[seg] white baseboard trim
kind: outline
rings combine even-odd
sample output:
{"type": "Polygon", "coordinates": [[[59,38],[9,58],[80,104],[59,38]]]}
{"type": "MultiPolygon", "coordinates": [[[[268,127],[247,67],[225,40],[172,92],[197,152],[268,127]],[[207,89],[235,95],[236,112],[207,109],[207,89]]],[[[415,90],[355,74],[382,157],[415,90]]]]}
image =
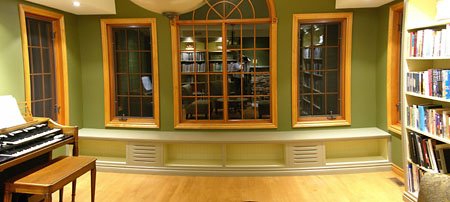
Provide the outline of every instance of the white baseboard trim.
{"type": "Polygon", "coordinates": [[[121,172],[126,173],[149,174],[172,175],[189,175],[212,176],[266,176],[299,175],[326,174],[343,174],[365,172],[370,172],[391,171],[392,167],[391,163],[369,164],[360,165],[342,166],[310,167],[312,168],[203,168],[181,167],[156,167],[134,166],[123,164],[101,162],[97,162],[97,170],[104,172],[121,172]]]}

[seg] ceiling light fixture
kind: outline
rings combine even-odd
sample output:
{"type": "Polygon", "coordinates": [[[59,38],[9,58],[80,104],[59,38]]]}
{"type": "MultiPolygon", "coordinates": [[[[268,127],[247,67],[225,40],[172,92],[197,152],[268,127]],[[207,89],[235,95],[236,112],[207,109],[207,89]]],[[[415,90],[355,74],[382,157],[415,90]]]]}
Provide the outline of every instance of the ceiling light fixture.
{"type": "Polygon", "coordinates": [[[172,19],[181,14],[183,14],[194,10],[200,7],[206,3],[206,0],[166,0],[162,2],[161,0],[129,0],[132,2],[141,7],[153,12],[157,13],[162,14],[170,19],[172,19]]]}
{"type": "Polygon", "coordinates": [[[73,1],[73,6],[77,7],[81,7],[79,6],[81,5],[79,1],[73,1]]]}

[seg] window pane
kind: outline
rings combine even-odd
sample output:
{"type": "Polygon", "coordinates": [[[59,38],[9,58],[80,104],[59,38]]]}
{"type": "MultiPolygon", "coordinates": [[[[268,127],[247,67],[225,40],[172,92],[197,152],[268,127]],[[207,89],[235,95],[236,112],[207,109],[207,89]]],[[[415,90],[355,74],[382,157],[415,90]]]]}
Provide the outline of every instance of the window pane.
{"type": "Polygon", "coordinates": [[[311,45],[311,36],[312,34],[311,25],[301,25],[300,28],[300,39],[301,47],[310,47],[311,45]]]}
{"type": "Polygon", "coordinates": [[[325,115],[325,95],[321,94],[322,95],[314,95],[313,98],[313,115],[325,115]]]}
{"type": "Polygon", "coordinates": [[[45,110],[45,116],[43,117],[52,117],[53,113],[51,113],[55,110],[54,107],[54,103],[53,105],[52,100],[48,100],[44,102],[45,110]]]}
{"type": "Polygon", "coordinates": [[[152,73],[152,56],[150,52],[141,52],[140,55],[141,67],[142,73],[152,73]]]}
{"type": "Polygon", "coordinates": [[[241,95],[241,88],[242,90],[241,81],[242,81],[241,74],[228,74],[228,94],[231,95],[241,95]]]}
{"type": "Polygon", "coordinates": [[[198,120],[205,120],[209,119],[209,111],[210,107],[209,104],[209,100],[205,98],[200,98],[196,100],[197,110],[197,114],[198,120]]]}
{"type": "Polygon", "coordinates": [[[242,113],[241,115],[242,109],[242,102],[247,98],[229,98],[228,101],[228,111],[229,119],[242,119],[242,113]]]}
{"type": "Polygon", "coordinates": [[[327,45],[330,46],[337,46],[339,42],[339,36],[340,38],[339,31],[340,25],[336,23],[334,24],[328,24],[327,27],[327,45]]]}
{"type": "Polygon", "coordinates": [[[44,47],[48,48],[49,46],[50,37],[51,29],[51,24],[47,22],[47,23],[42,22],[40,23],[41,41],[41,46],[44,47]]]}
{"type": "Polygon", "coordinates": [[[253,91],[255,91],[257,95],[270,95],[270,75],[266,74],[261,74],[263,75],[256,75],[255,79],[255,83],[256,89],[253,91]]]}
{"type": "Polygon", "coordinates": [[[154,117],[153,106],[153,98],[151,97],[146,97],[144,98],[143,99],[142,109],[143,111],[143,116],[146,117],[152,118],[154,117]]]}
{"type": "Polygon", "coordinates": [[[208,77],[205,75],[198,75],[197,78],[197,83],[196,81],[197,89],[196,95],[200,96],[204,96],[209,94],[208,87],[208,77]]]}
{"type": "Polygon", "coordinates": [[[327,114],[329,115],[330,113],[334,115],[339,115],[340,113],[340,104],[339,95],[337,94],[329,94],[331,95],[327,95],[327,114]]]}
{"type": "Polygon", "coordinates": [[[32,113],[34,117],[45,117],[44,110],[44,102],[40,101],[36,102],[33,102],[32,105],[32,113]]]}
{"type": "Polygon", "coordinates": [[[136,29],[127,29],[127,44],[128,50],[138,50],[138,30],[136,29]]]}
{"type": "Polygon", "coordinates": [[[50,50],[46,48],[44,49],[42,49],[43,57],[43,61],[44,73],[51,73],[51,69],[54,69],[50,66],[52,65],[51,61],[52,59],[50,55],[50,50]]]}
{"type": "Polygon", "coordinates": [[[223,85],[222,76],[220,75],[210,75],[210,84],[211,96],[223,96],[223,85]]]}
{"type": "Polygon", "coordinates": [[[327,85],[327,92],[330,93],[337,93],[339,88],[339,80],[338,73],[335,71],[330,71],[326,73],[327,85]]]}
{"type": "Polygon", "coordinates": [[[122,29],[113,29],[115,45],[114,49],[115,48],[117,50],[125,50],[127,49],[126,40],[126,30],[122,29]]]}
{"type": "MultiPolygon", "coordinates": [[[[253,32],[252,25],[249,29],[248,24],[245,28],[243,25],[235,24],[231,24],[227,25],[227,39],[226,44],[227,42],[227,48],[232,49],[240,49],[241,47],[241,40],[243,36],[240,34],[246,34],[246,37],[251,37],[251,41],[253,41],[253,32]]],[[[252,43],[251,46],[252,47],[253,47],[252,43]]],[[[246,41],[247,43],[249,42],[247,41],[246,41]]]]}
{"type": "Polygon", "coordinates": [[[128,95],[128,88],[129,90],[128,84],[129,86],[129,80],[127,75],[124,75],[120,74],[122,75],[117,75],[117,80],[116,89],[118,90],[117,93],[119,95],[128,95]]]}
{"type": "Polygon", "coordinates": [[[141,88],[142,84],[142,80],[140,76],[138,75],[130,75],[130,91],[130,95],[142,95],[141,88]]]}
{"type": "Polygon", "coordinates": [[[39,75],[34,75],[36,76],[31,76],[32,78],[32,96],[32,100],[39,100],[43,99],[44,95],[43,94],[43,80],[42,82],[43,76],[39,75]]]}
{"type": "Polygon", "coordinates": [[[256,34],[257,32],[256,41],[256,48],[270,48],[270,36],[269,38],[270,32],[270,28],[268,24],[257,24],[256,27],[256,34]]]}
{"type": "Polygon", "coordinates": [[[312,36],[313,45],[316,46],[320,46],[324,44],[325,43],[324,38],[324,32],[325,26],[322,24],[317,24],[312,26],[313,35],[312,36]]]}
{"type": "Polygon", "coordinates": [[[31,56],[32,60],[31,62],[32,66],[31,71],[32,69],[32,73],[42,73],[43,70],[42,69],[41,51],[41,49],[39,48],[31,48],[31,56]]]}
{"type": "Polygon", "coordinates": [[[339,52],[337,47],[333,47],[331,48],[327,48],[327,59],[326,63],[327,65],[327,69],[337,69],[339,66],[339,56],[338,52],[339,52]]]}
{"type": "Polygon", "coordinates": [[[127,73],[128,71],[128,64],[127,62],[128,58],[128,54],[125,52],[116,52],[115,58],[116,64],[116,69],[117,73],[127,73]]]}
{"type": "Polygon", "coordinates": [[[31,19],[28,18],[28,30],[27,28],[28,34],[26,34],[30,37],[29,42],[29,46],[40,46],[39,31],[39,22],[35,20],[31,19]]]}
{"type": "Polygon", "coordinates": [[[122,116],[129,116],[129,112],[128,108],[129,104],[128,101],[128,97],[118,97],[117,109],[116,116],[118,116],[120,118],[122,116]]]}
{"type": "Polygon", "coordinates": [[[139,59],[139,53],[137,52],[129,52],[128,64],[129,72],[130,73],[138,73],[140,72],[139,59]]]}
{"type": "Polygon", "coordinates": [[[243,118],[246,119],[256,119],[256,107],[257,109],[256,104],[257,106],[255,99],[253,98],[247,98],[244,103],[243,109],[243,118]]]}
{"type": "Polygon", "coordinates": [[[196,106],[195,99],[193,98],[183,98],[182,101],[183,111],[185,119],[190,120],[195,120],[196,114],[196,106]]]}
{"type": "Polygon", "coordinates": [[[53,86],[52,85],[52,76],[50,75],[45,75],[44,78],[44,84],[45,98],[51,98],[55,96],[52,93],[53,86]]]}
{"type": "Polygon", "coordinates": [[[139,30],[139,39],[140,44],[139,49],[142,50],[151,50],[151,38],[150,29],[148,28],[143,28],[139,30]]]}
{"type": "Polygon", "coordinates": [[[192,96],[195,90],[194,76],[190,75],[182,75],[181,78],[182,84],[181,82],[182,87],[181,85],[182,96],[192,96]]]}
{"type": "Polygon", "coordinates": [[[271,110],[270,103],[270,97],[257,97],[257,101],[256,99],[258,109],[257,111],[258,115],[258,119],[269,119],[271,118],[270,113],[270,108],[271,110]]]}
{"type": "Polygon", "coordinates": [[[312,105],[311,100],[312,100],[310,95],[301,95],[300,103],[301,115],[302,116],[311,116],[312,114],[312,105]]]}
{"type": "Polygon", "coordinates": [[[132,97],[128,100],[130,100],[130,116],[139,117],[141,116],[141,98],[132,97]]]}

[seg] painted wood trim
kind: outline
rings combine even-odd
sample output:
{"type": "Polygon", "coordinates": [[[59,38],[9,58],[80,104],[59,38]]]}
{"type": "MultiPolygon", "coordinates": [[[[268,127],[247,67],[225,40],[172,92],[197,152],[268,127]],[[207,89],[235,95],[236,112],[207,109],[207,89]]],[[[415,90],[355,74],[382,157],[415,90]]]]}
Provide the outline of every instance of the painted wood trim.
{"type": "Polygon", "coordinates": [[[405,174],[404,170],[400,167],[394,164],[392,164],[392,171],[404,180],[405,178],[405,174]]]}
{"type": "Polygon", "coordinates": [[[401,131],[401,125],[399,124],[395,124],[397,125],[392,125],[388,126],[388,130],[397,134],[401,136],[402,136],[402,131],[401,133],[402,129],[401,131]]]}
{"type": "Polygon", "coordinates": [[[119,19],[101,19],[102,51],[103,70],[104,90],[104,118],[105,127],[130,128],[160,128],[160,123],[159,86],[159,68],[157,42],[157,33],[156,18],[121,18],[119,19]],[[114,93],[113,89],[115,85],[113,72],[111,69],[114,61],[110,54],[112,51],[112,47],[110,47],[111,41],[110,25],[130,25],[128,24],[139,25],[148,25],[151,27],[152,35],[152,70],[153,84],[154,118],[128,118],[127,122],[119,121],[113,114],[113,106],[111,105],[114,93]]]}
{"type": "Polygon", "coordinates": [[[293,14],[292,47],[292,99],[292,128],[313,127],[342,126],[351,125],[351,75],[352,53],[352,35],[353,13],[349,12],[344,12],[340,13],[320,13],[298,14],[293,14]],[[343,35],[345,36],[342,40],[343,48],[342,46],[341,57],[341,67],[345,67],[341,71],[340,79],[344,82],[342,83],[340,89],[342,93],[344,102],[341,106],[342,115],[336,120],[332,121],[318,118],[306,119],[300,119],[298,112],[299,107],[297,102],[298,92],[298,72],[297,68],[298,64],[298,23],[301,22],[307,23],[318,22],[325,22],[337,19],[345,19],[343,22],[343,35]]]}
{"type": "Polygon", "coordinates": [[[57,95],[57,102],[63,110],[58,114],[58,122],[64,125],[70,123],[69,117],[70,111],[69,102],[68,71],[67,52],[65,28],[64,19],[64,15],[54,12],[30,6],[22,4],[19,4],[19,15],[21,32],[22,48],[22,52],[24,64],[25,97],[27,105],[31,111],[31,92],[30,69],[26,24],[26,15],[27,13],[40,16],[51,19],[53,27],[57,32],[56,39],[54,43],[55,68],[57,95]]]}
{"type": "Polygon", "coordinates": [[[387,49],[387,114],[387,123],[389,130],[401,135],[401,124],[396,114],[396,104],[400,101],[399,92],[401,87],[396,84],[399,84],[400,64],[400,48],[400,33],[401,33],[396,25],[400,19],[399,18],[399,12],[403,12],[403,2],[401,2],[391,6],[389,10],[388,40],[387,49]]]}
{"type": "Polygon", "coordinates": [[[181,105],[180,100],[180,84],[181,82],[178,69],[179,61],[179,55],[177,51],[179,50],[178,33],[178,26],[175,22],[171,22],[171,36],[172,58],[172,66],[173,88],[173,93],[174,101],[173,99],[174,105],[173,103],[174,109],[174,128],[178,128],[177,127],[181,122],[180,117],[182,116],[181,113],[180,109],[181,105]]]}

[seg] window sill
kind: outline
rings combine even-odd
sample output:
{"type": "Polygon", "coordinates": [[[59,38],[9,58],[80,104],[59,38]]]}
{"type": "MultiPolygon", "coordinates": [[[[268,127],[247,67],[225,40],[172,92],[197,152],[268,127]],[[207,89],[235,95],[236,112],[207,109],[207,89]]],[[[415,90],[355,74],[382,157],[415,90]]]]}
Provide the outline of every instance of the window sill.
{"type": "Polygon", "coordinates": [[[301,128],[318,127],[324,127],[343,126],[350,126],[351,124],[349,121],[345,120],[335,120],[331,121],[325,120],[327,121],[303,121],[295,123],[294,123],[292,127],[295,128],[301,128]]]}
{"type": "Polygon", "coordinates": [[[140,119],[133,118],[135,119],[129,119],[126,121],[121,121],[117,118],[105,123],[105,127],[110,128],[141,128],[145,129],[154,128],[159,128],[159,124],[154,121],[156,120],[152,119],[148,119],[144,118],[140,119]]]}
{"type": "Polygon", "coordinates": [[[206,123],[194,122],[188,123],[190,122],[187,122],[183,123],[179,123],[175,125],[175,129],[276,129],[277,125],[273,123],[269,122],[258,123],[256,122],[251,122],[231,123],[206,123]]]}
{"type": "Polygon", "coordinates": [[[389,131],[397,134],[401,136],[402,135],[402,131],[401,126],[400,124],[397,124],[393,125],[389,125],[388,128],[389,131]]]}

